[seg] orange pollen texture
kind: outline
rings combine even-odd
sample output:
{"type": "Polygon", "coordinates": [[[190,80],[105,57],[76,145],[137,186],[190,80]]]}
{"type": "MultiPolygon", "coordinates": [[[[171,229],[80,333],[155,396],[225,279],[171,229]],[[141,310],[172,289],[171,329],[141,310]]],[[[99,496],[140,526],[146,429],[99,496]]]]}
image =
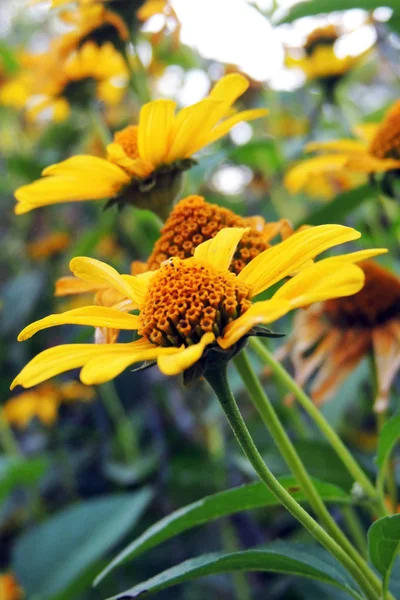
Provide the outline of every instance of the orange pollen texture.
{"type": "Polygon", "coordinates": [[[140,313],[140,323],[139,334],[145,337],[155,344],[162,346],[189,346],[198,342],[206,332],[212,332],[218,337],[230,321],[236,319],[250,308],[249,288],[238,281],[234,274],[220,271],[204,263],[192,261],[182,261],[176,258],[171,258],[162,265],[151,281],[146,302],[140,313]]]}
{"type": "MultiPolygon", "coordinates": [[[[194,250],[199,244],[212,238],[222,229],[228,227],[248,227],[251,223],[251,219],[242,218],[228,209],[208,203],[201,196],[189,196],[178,203],[162,228],[160,237],[156,243],[147,264],[149,270],[156,270],[166,260],[174,256],[183,259],[193,256],[194,250]]],[[[250,231],[244,235],[239,243],[231,264],[230,270],[237,274],[254,258],[270,246],[264,233],[252,227],[250,231]]]]}
{"type": "Polygon", "coordinates": [[[119,131],[114,134],[114,142],[120,145],[123,149],[127,156],[132,159],[136,159],[139,157],[138,144],[138,126],[134,125],[131,125],[119,131]]]}
{"type": "Polygon", "coordinates": [[[384,120],[372,140],[368,151],[374,156],[381,159],[386,158],[400,159],[400,101],[397,101],[386,115],[384,120]]]}
{"type": "Polygon", "coordinates": [[[339,36],[337,29],[334,25],[328,25],[328,26],[317,28],[310,32],[307,37],[304,46],[306,53],[310,55],[318,46],[325,45],[333,45],[339,36]]]}
{"type": "Polygon", "coordinates": [[[395,276],[372,261],[365,261],[359,265],[366,275],[365,284],[361,291],[352,296],[326,301],[324,305],[324,312],[329,321],[341,328],[358,327],[373,328],[382,324],[395,317],[400,315],[400,280],[395,276]]]}

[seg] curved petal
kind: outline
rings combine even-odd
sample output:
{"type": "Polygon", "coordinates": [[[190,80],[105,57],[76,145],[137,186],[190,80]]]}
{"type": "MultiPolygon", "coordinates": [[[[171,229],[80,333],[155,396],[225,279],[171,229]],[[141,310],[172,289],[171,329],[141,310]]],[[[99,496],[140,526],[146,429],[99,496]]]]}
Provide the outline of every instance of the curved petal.
{"type": "Polygon", "coordinates": [[[214,127],[211,131],[200,138],[198,144],[194,144],[192,147],[191,152],[193,154],[205,146],[210,144],[224,136],[238,123],[253,120],[267,116],[270,112],[266,109],[261,108],[257,109],[251,109],[239,112],[232,116],[226,119],[222,122],[214,127]]]}
{"type": "Polygon", "coordinates": [[[85,257],[76,257],[70,261],[70,268],[74,275],[87,282],[96,284],[98,283],[102,284],[106,283],[110,287],[120,292],[123,296],[136,302],[136,296],[133,286],[136,278],[131,275],[128,283],[113,267],[105,263],[96,259],[85,257]]]}
{"type": "Polygon", "coordinates": [[[383,248],[375,248],[373,249],[366,249],[350,253],[326,258],[322,260],[319,264],[323,263],[332,265],[332,266],[336,263],[357,263],[367,259],[387,253],[389,249],[383,248]]]}
{"type": "Polygon", "coordinates": [[[321,261],[304,270],[285,283],[274,295],[272,300],[279,301],[283,300],[288,302],[292,308],[297,308],[307,306],[315,302],[319,302],[329,299],[353,295],[362,289],[365,279],[365,275],[361,268],[353,264],[336,262],[333,267],[328,258],[326,261],[321,261]]]}
{"type": "Polygon", "coordinates": [[[341,139],[337,140],[322,141],[318,142],[318,141],[308,143],[305,147],[306,152],[317,152],[321,151],[336,152],[348,154],[365,154],[367,151],[367,145],[361,141],[349,139],[341,139]]]}
{"type": "Polygon", "coordinates": [[[213,87],[208,97],[214,100],[225,103],[229,109],[237,99],[245,93],[249,86],[249,82],[244,76],[239,73],[231,73],[221,78],[213,87]]]}
{"type": "Polygon", "coordinates": [[[197,260],[206,262],[216,268],[223,270],[228,270],[235,252],[238,244],[245,233],[251,229],[249,228],[225,228],[219,231],[215,236],[215,237],[202,243],[195,248],[194,257],[197,260]]]}
{"type": "Polygon", "coordinates": [[[34,322],[22,330],[18,337],[18,341],[23,341],[30,338],[39,331],[50,327],[67,324],[87,325],[88,326],[132,330],[137,330],[139,326],[138,317],[130,314],[106,307],[98,306],[88,306],[75,309],[59,314],[54,314],[34,322]]]}
{"type": "Polygon", "coordinates": [[[203,354],[205,348],[214,342],[215,336],[213,333],[209,332],[202,336],[200,342],[189,347],[180,349],[179,353],[171,354],[161,354],[158,356],[157,363],[161,372],[166,375],[176,375],[186,370],[199,360],[203,354]]]}
{"type": "Polygon", "coordinates": [[[322,225],[297,232],[286,240],[266,250],[260,254],[244,267],[238,277],[242,282],[250,286],[253,297],[297,270],[309,260],[331,247],[360,237],[360,233],[351,228],[339,225],[322,225]]]}
{"type": "Polygon", "coordinates": [[[350,170],[362,173],[371,173],[375,172],[377,173],[400,169],[400,160],[393,159],[389,158],[383,159],[376,158],[371,155],[366,155],[361,157],[353,156],[355,157],[349,157],[345,166],[350,170]]]}
{"type": "Polygon", "coordinates": [[[138,141],[139,154],[142,159],[151,163],[155,166],[162,164],[167,153],[175,113],[176,103],[170,100],[161,99],[147,103],[141,108],[139,120],[138,141]]]}
{"type": "Polygon", "coordinates": [[[278,301],[272,300],[261,301],[254,304],[242,315],[237,319],[231,322],[225,329],[222,336],[217,339],[217,343],[224,349],[229,348],[238,341],[252,329],[256,324],[268,324],[282,317],[292,309],[290,303],[283,300],[278,301]]]}
{"type": "Polygon", "coordinates": [[[109,284],[107,282],[101,283],[91,283],[83,281],[73,276],[67,276],[59,278],[56,282],[55,287],[55,293],[54,295],[58,297],[62,296],[80,294],[96,292],[100,289],[104,289],[108,287],[109,284]]]}
{"type": "Polygon", "coordinates": [[[313,157],[302,161],[288,171],[285,176],[284,183],[287,189],[293,194],[298,192],[304,188],[313,176],[328,174],[333,172],[342,170],[346,164],[348,159],[347,155],[337,154],[339,155],[328,155],[313,157]]]}

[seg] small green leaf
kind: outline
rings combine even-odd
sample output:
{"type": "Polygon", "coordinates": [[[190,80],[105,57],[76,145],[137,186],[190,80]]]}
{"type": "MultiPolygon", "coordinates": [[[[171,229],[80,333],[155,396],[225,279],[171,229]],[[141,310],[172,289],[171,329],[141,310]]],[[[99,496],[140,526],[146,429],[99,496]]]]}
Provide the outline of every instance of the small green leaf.
{"type": "Polygon", "coordinates": [[[352,9],[363,9],[367,11],[371,11],[382,6],[385,6],[393,9],[394,13],[398,13],[400,9],[398,0],[374,0],[352,0],[351,4],[348,0],[335,0],[334,4],[332,4],[332,0],[308,0],[299,3],[291,7],[287,14],[283,18],[278,21],[279,24],[290,23],[299,18],[317,15],[323,13],[331,13],[333,9],[336,11],[352,9]]]}
{"type": "Polygon", "coordinates": [[[71,586],[115,545],[138,521],[151,500],[153,494],[148,487],[138,492],[130,494],[121,494],[88,501],[67,508],[19,537],[14,548],[12,567],[19,581],[29,597],[37,596],[44,600],[55,597],[71,586]]]}
{"type": "Polygon", "coordinates": [[[376,196],[376,194],[372,188],[367,184],[359,187],[342,193],[337,196],[331,201],[322,207],[317,209],[304,219],[304,223],[311,225],[316,225],[340,222],[350,213],[366,201],[376,196]]]}
{"type": "Polygon", "coordinates": [[[321,548],[315,546],[292,543],[288,544],[277,542],[263,549],[251,550],[226,554],[220,553],[212,553],[188,560],[163,572],[148,580],[135,586],[128,590],[115,596],[111,600],[118,600],[141,597],[196,578],[207,575],[241,571],[264,571],[314,579],[340,588],[356,599],[360,597],[354,585],[347,573],[335,559],[321,548]]]}
{"type": "MultiPolygon", "coordinates": [[[[243,511],[268,506],[275,506],[279,504],[274,496],[265,487],[262,482],[256,482],[209,496],[186,506],[172,513],[153,525],[123,550],[99,575],[95,581],[95,586],[99,583],[117,566],[147,551],[165,541],[177,535],[194,527],[222,517],[243,511]]],[[[320,495],[325,501],[339,503],[351,503],[351,496],[336,486],[321,481],[313,480],[320,495]]],[[[304,495],[299,489],[297,481],[292,476],[280,477],[280,482],[293,496],[298,501],[305,501],[304,495]]]]}
{"type": "Polygon", "coordinates": [[[376,521],[370,528],[368,532],[368,544],[370,561],[383,577],[383,598],[386,598],[391,573],[394,561],[400,549],[400,514],[384,517],[376,521]]]}

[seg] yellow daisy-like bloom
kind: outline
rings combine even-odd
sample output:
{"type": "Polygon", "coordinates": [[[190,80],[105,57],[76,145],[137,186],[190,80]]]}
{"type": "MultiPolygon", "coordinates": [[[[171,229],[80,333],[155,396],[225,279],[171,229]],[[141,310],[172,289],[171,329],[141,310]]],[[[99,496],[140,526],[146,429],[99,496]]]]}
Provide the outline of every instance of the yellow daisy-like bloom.
{"type": "Polygon", "coordinates": [[[0,575],[0,600],[21,600],[24,595],[23,591],[17,582],[15,576],[11,573],[4,573],[0,575]]]}
{"type": "MultiPolygon", "coordinates": [[[[360,234],[352,228],[336,225],[327,225],[308,229],[295,234],[280,244],[264,251],[251,261],[237,276],[229,270],[236,248],[247,229],[239,228],[223,229],[212,239],[198,246],[190,259],[172,258],[162,264],[158,270],[136,276],[122,275],[106,264],[90,258],[79,257],[71,260],[70,267],[77,277],[92,284],[106,283],[130,300],[140,315],[126,314],[112,308],[91,306],[47,317],[26,327],[19,336],[19,340],[25,340],[41,329],[68,323],[115,328],[137,331],[141,338],[131,343],[101,344],[70,344],[45,350],[26,365],[11,385],[29,387],[70,369],[83,367],[80,374],[81,381],[86,384],[98,384],[113,378],[135,362],[156,361],[161,371],[168,376],[185,372],[186,381],[202,375],[207,368],[207,363],[223,356],[227,360],[240,350],[247,336],[259,333],[259,324],[269,324],[294,309],[314,302],[356,293],[363,285],[364,273],[353,263],[359,259],[360,252],[326,259],[306,267],[311,259],[330,247],[359,238],[360,234]],[[255,297],[291,274],[300,271],[282,286],[269,300],[251,302],[255,297]]],[[[379,254],[385,250],[363,251],[368,256],[379,254]]]]}
{"type": "Polygon", "coordinates": [[[23,393],[13,397],[6,402],[2,408],[3,415],[9,424],[21,429],[26,428],[30,421],[36,417],[44,424],[48,426],[53,425],[57,418],[59,406],[63,403],[67,403],[77,401],[88,401],[93,399],[95,395],[94,390],[74,381],[71,381],[57,386],[51,383],[45,383],[32,390],[23,393]]]}
{"type": "Polygon", "coordinates": [[[361,176],[367,174],[382,173],[400,170],[400,101],[396,101],[388,111],[381,123],[369,123],[357,126],[354,131],[360,139],[345,139],[322,142],[311,142],[306,147],[306,151],[321,151],[322,155],[307,159],[301,162],[288,172],[285,178],[285,184],[290,192],[295,193],[306,188],[312,178],[319,176],[327,176],[332,173],[342,176],[344,172],[350,176],[355,175],[361,176]]]}
{"type": "Polygon", "coordinates": [[[296,315],[293,334],[289,341],[278,353],[281,359],[290,354],[293,361],[297,381],[302,386],[316,374],[311,390],[312,398],[319,405],[330,399],[363,358],[372,353],[375,363],[377,378],[377,393],[374,408],[376,412],[385,411],[388,405],[390,388],[394,379],[400,368],[400,279],[373,261],[368,260],[359,264],[365,275],[365,286],[356,294],[347,298],[330,299],[296,315]]]}
{"type": "Polygon", "coordinates": [[[191,157],[201,149],[227,134],[235,124],[265,116],[268,112],[264,109],[246,110],[232,115],[232,104],[247,90],[248,81],[240,75],[231,75],[221,79],[214,87],[209,96],[196,104],[184,108],[175,115],[176,103],[170,100],[155,100],[144,105],[141,109],[138,126],[130,126],[115,134],[114,141],[107,147],[108,159],[85,155],[73,157],[44,169],[43,178],[16,191],[17,204],[16,213],[21,214],[41,206],[69,201],[93,200],[111,198],[113,202],[129,202],[143,208],[151,209],[165,219],[180,188],[182,172],[193,164],[191,157]]]}
{"type": "Polygon", "coordinates": [[[340,36],[339,32],[334,25],[327,25],[329,26],[317,28],[309,34],[304,45],[302,57],[296,57],[289,54],[285,60],[286,66],[290,68],[297,68],[302,70],[308,80],[318,80],[330,86],[334,85],[364,57],[368,51],[356,56],[347,55],[341,58],[335,53],[334,45],[340,36]]]}

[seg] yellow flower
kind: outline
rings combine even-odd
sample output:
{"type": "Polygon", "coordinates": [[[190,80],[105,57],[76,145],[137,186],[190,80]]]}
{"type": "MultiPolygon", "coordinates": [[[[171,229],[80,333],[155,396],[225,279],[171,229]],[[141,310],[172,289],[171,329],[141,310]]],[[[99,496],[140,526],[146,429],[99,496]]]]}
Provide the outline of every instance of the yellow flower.
{"type": "Polygon", "coordinates": [[[94,399],[94,390],[83,385],[77,382],[71,381],[57,386],[51,383],[45,383],[32,390],[23,393],[13,397],[6,402],[2,408],[3,414],[8,423],[19,428],[26,428],[31,420],[36,417],[45,425],[50,426],[56,421],[59,407],[62,403],[67,403],[75,401],[86,401],[94,399]]]}
{"type": "Polygon", "coordinates": [[[4,573],[0,575],[0,600],[20,600],[24,597],[23,591],[17,582],[15,576],[11,573],[4,573]]]}
{"type": "Polygon", "coordinates": [[[130,126],[115,134],[114,142],[109,145],[107,159],[85,155],[73,157],[44,169],[43,178],[16,191],[17,204],[16,213],[21,214],[38,207],[68,201],[93,200],[111,198],[111,202],[130,202],[142,208],[150,208],[165,218],[169,212],[171,205],[179,190],[182,171],[193,165],[192,156],[203,148],[227,134],[237,122],[252,120],[267,115],[266,109],[246,110],[232,115],[232,105],[248,88],[248,81],[240,75],[231,75],[223,78],[215,85],[209,96],[196,104],[184,108],[175,114],[176,102],[160,99],[145,104],[141,109],[138,126],[130,126]]]}
{"type": "Polygon", "coordinates": [[[27,251],[30,257],[36,260],[39,260],[50,257],[62,251],[69,245],[70,239],[69,235],[64,232],[54,232],[33,241],[27,245],[27,251]]]}
{"type": "Polygon", "coordinates": [[[341,176],[344,172],[350,176],[357,174],[363,175],[369,173],[384,173],[388,171],[395,171],[400,169],[400,101],[396,101],[389,110],[381,123],[369,123],[356,127],[355,131],[359,139],[345,139],[322,142],[311,142],[306,147],[306,151],[321,151],[323,155],[304,160],[288,172],[285,178],[285,185],[293,194],[307,187],[311,179],[321,176],[326,177],[335,174],[341,176]]]}
{"type": "Polygon", "coordinates": [[[312,399],[318,404],[322,404],[331,398],[362,359],[372,353],[375,363],[377,378],[377,392],[374,407],[376,412],[385,411],[388,405],[389,392],[393,381],[400,368],[400,279],[373,261],[368,260],[359,264],[365,275],[365,286],[356,294],[347,298],[330,299],[297,314],[295,318],[293,335],[279,353],[281,359],[290,354],[294,364],[297,383],[302,386],[316,374],[311,389],[312,399]]]}
{"type": "Polygon", "coordinates": [[[95,96],[108,105],[118,104],[123,96],[129,79],[127,67],[122,56],[110,42],[100,46],[89,41],[63,61],[59,61],[59,49],[55,50],[54,55],[50,53],[43,56],[43,70],[40,72],[40,63],[35,67],[38,74],[38,102],[27,111],[28,118],[32,120],[38,117],[45,109],[52,109],[55,120],[63,120],[68,116],[71,103],[77,102],[81,104],[91,99],[95,96]]]}
{"type": "Polygon", "coordinates": [[[365,175],[351,172],[339,168],[335,169],[331,169],[327,168],[323,157],[317,157],[300,162],[287,173],[285,177],[284,182],[288,190],[293,194],[302,191],[311,198],[316,200],[329,201],[342,192],[355,188],[363,184],[366,180],[365,175]]]}
{"type": "MultiPolygon", "coordinates": [[[[112,308],[93,306],[47,317],[26,327],[18,337],[21,342],[40,330],[60,324],[77,324],[115,328],[137,331],[141,339],[128,343],[104,344],[70,344],[45,350],[24,367],[12,384],[30,387],[68,370],[81,367],[80,380],[86,384],[98,384],[113,378],[135,362],[156,361],[161,371],[168,376],[185,372],[186,381],[201,375],[207,367],[207,362],[224,355],[227,360],[240,350],[248,336],[260,333],[259,325],[273,322],[293,309],[331,298],[353,294],[360,290],[364,281],[363,271],[352,263],[359,259],[359,252],[326,259],[310,266],[309,261],[328,248],[361,237],[354,229],[337,225],[326,225],[305,230],[295,234],[283,242],[262,252],[236,275],[229,270],[237,245],[247,230],[242,228],[223,229],[212,239],[198,246],[191,259],[172,258],[162,264],[158,270],[136,276],[122,275],[106,264],[90,258],[79,257],[72,260],[69,266],[76,276],[91,284],[106,283],[126,297],[139,311],[139,315],[126,314],[112,308]],[[280,288],[269,300],[251,301],[257,296],[294,272],[298,273],[280,288]]],[[[380,255],[384,250],[362,251],[367,256],[380,255]]]]}

